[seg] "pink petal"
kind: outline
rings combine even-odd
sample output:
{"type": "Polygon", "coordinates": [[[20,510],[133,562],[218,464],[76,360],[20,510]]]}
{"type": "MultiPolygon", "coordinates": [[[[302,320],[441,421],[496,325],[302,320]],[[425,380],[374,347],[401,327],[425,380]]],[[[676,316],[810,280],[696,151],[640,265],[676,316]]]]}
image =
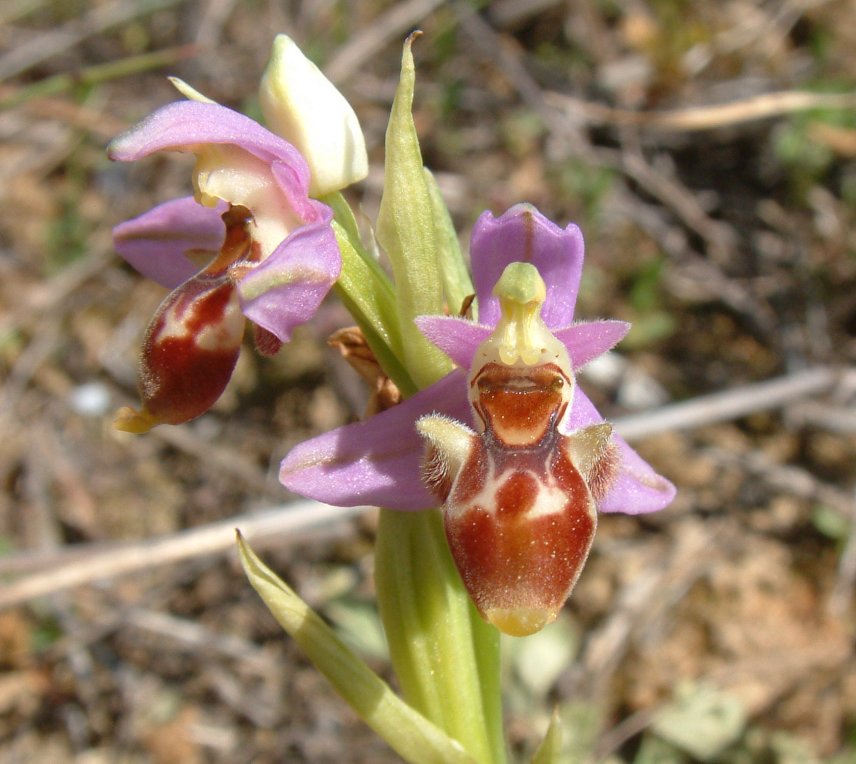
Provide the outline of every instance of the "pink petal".
{"type": "Polygon", "coordinates": [[[281,161],[293,170],[292,180],[304,198],[308,194],[309,180],[309,169],[304,159],[295,147],[244,115],[217,104],[192,101],[179,101],[164,106],[130,129],[113,140],[108,147],[108,157],[120,161],[134,161],[156,152],[165,150],[194,152],[202,144],[232,144],[267,163],[281,161]]]}
{"type": "Polygon", "coordinates": [[[426,315],[417,317],[415,323],[424,336],[448,355],[453,362],[468,371],[472,365],[473,358],[477,349],[490,335],[493,331],[492,327],[479,324],[460,318],[445,316],[426,315]]]}
{"type": "Polygon", "coordinates": [[[555,331],[555,336],[567,347],[573,368],[577,371],[588,363],[614,347],[628,332],[631,327],[629,323],[616,320],[600,320],[589,322],[581,322],[555,331]]]}
{"type": "MultiPolygon", "coordinates": [[[[647,462],[619,436],[615,435],[614,440],[619,450],[620,459],[619,474],[606,496],[597,504],[600,512],[619,512],[629,514],[637,514],[653,512],[662,509],[672,501],[676,492],[675,486],[669,481],[655,472],[647,462]]],[[[592,403],[577,385],[575,391],[569,423],[571,429],[605,421],[592,403]]]]}
{"type": "Polygon", "coordinates": [[[455,370],[443,379],[396,406],[363,422],[344,426],[298,445],[286,456],[281,465],[280,480],[285,487],[302,495],[338,506],[373,505],[402,510],[418,510],[436,506],[436,499],[427,491],[420,478],[420,467],[425,444],[415,429],[415,422],[420,416],[434,412],[442,413],[467,422],[471,421],[466,393],[466,371],[455,370]]]}
{"type": "MultiPolygon", "coordinates": [[[[490,335],[492,327],[478,324],[455,316],[418,316],[415,321],[423,335],[442,350],[460,367],[470,369],[476,350],[490,335]]],[[[555,331],[555,336],[566,345],[575,371],[614,347],[629,331],[630,323],[616,320],[601,320],[590,322],[581,322],[555,331]]]]}
{"type": "Polygon", "coordinates": [[[238,285],[244,315],[258,325],[269,331],[282,341],[289,341],[293,328],[310,320],[339,275],[341,268],[341,255],[330,223],[333,211],[323,205],[318,206],[327,212],[318,222],[302,226],[288,236],[272,254],[240,279],[238,285]]]}
{"type": "Polygon", "coordinates": [[[226,208],[225,204],[210,208],[199,205],[191,196],[170,201],[157,206],[137,217],[120,224],[113,229],[114,244],[117,251],[129,264],[142,274],[168,288],[175,288],[196,274],[202,266],[190,260],[186,254],[195,251],[210,252],[212,258],[219,252],[223,242],[225,229],[221,217],[226,208]]]}
{"type": "Polygon", "coordinates": [[[550,329],[571,325],[581,276],[584,254],[583,238],[579,228],[571,223],[563,230],[546,218],[531,205],[521,204],[513,207],[496,219],[490,212],[484,212],[477,222],[472,233],[470,254],[474,279],[479,305],[479,323],[492,326],[498,322],[500,314],[498,300],[491,293],[507,264],[517,261],[530,262],[536,266],[547,286],[547,298],[541,315],[550,329]]]}

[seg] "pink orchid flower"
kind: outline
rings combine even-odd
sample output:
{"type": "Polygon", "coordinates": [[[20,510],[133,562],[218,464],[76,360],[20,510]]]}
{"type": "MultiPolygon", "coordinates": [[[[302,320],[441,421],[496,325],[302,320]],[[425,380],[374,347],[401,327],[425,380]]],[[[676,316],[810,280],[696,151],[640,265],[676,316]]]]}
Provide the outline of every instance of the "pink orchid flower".
{"type": "MultiPolygon", "coordinates": [[[[499,299],[490,292],[509,263],[522,260],[534,264],[546,282],[547,294],[541,313],[544,322],[567,349],[575,372],[613,347],[626,335],[630,324],[612,319],[574,323],[574,311],[582,270],[584,247],[581,232],[574,224],[562,230],[529,205],[517,205],[496,219],[488,211],[479,218],[472,235],[470,255],[479,308],[479,322],[444,316],[424,316],[416,319],[421,331],[460,367],[404,402],[364,422],[347,425],[297,445],[282,462],[280,477],[286,487],[298,493],[339,506],[367,504],[402,510],[418,510],[435,506],[437,501],[419,477],[425,444],[414,425],[425,414],[440,413],[472,425],[475,417],[468,399],[467,378],[477,348],[491,335],[500,317],[499,299]]],[[[675,486],[655,472],[620,436],[613,436],[620,457],[618,472],[609,492],[597,503],[599,511],[637,514],[658,511],[673,501],[675,486]]],[[[605,421],[578,385],[566,426],[568,430],[605,421]]]]}
{"type": "Polygon", "coordinates": [[[635,514],[662,510],[675,496],[675,486],[655,472],[604,420],[576,383],[575,371],[614,346],[630,328],[622,321],[572,322],[585,252],[581,232],[573,224],[562,230],[529,205],[516,206],[497,219],[487,212],[479,219],[472,235],[471,258],[480,322],[445,316],[423,316],[416,319],[420,331],[460,367],[402,403],[363,422],[345,426],[296,446],[282,462],[280,480],[291,490],[334,505],[374,504],[392,509],[417,510],[442,504],[447,538],[461,577],[480,613],[501,630],[517,636],[533,633],[554,619],[572,590],[593,542],[597,511],[635,514]]]}
{"type": "Polygon", "coordinates": [[[197,157],[193,175],[195,196],[170,201],[114,228],[115,248],[136,270],[173,290],[160,305],[148,329],[141,358],[140,375],[142,410],[122,409],[115,426],[140,433],[159,423],[180,424],[204,413],[220,397],[235,367],[247,318],[256,325],[257,348],[272,354],[289,338],[294,327],[309,320],[339,275],[342,260],[331,225],[331,208],[309,197],[310,171],[298,149],[242,114],[211,102],[185,101],[166,105],[109,144],[108,155],[118,161],[134,161],[160,151],[189,152],[197,157]],[[208,261],[200,270],[199,260],[208,261]]]}

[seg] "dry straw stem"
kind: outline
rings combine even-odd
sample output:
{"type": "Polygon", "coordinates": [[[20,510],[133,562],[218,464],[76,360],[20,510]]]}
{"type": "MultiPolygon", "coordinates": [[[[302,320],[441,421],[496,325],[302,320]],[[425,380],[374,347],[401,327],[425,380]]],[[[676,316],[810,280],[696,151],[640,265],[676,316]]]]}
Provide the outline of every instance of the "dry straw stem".
{"type": "MultiPolygon", "coordinates": [[[[234,548],[235,528],[239,527],[247,538],[258,542],[288,535],[293,540],[300,534],[365,512],[369,507],[339,508],[311,501],[302,501],[269,510],[244,514],[226,520],[170,535],[138,542],[106,545],[84,545],[88,552],[83,556],[77,550],[60,552],[52,559],[43,556],[44,570],[24,577],[0,590],[0,610],[34,598],[107,579],[208,555],[221,554],[234,548]],[[69,553],[72,559],[62,559],[69,553]]],[[[13,568],[17,556],[9,556],[13,568]]]]}
{"type": "Polygon", "coordinates": [[[662,432],[689,429],[742,417],[757,412],[778,408],[797,400],[832,391],[840,385],[850,387],[856,383],[856,369],[838,369],[830,367],[816,367],[770,380],[665,406],[652,411],[626,417],[615,422],[616,430],[629,441],[662,432]]]}
{"type": "Polygon", "coordinates": [[[662,131],[691,132],[722,128],[814,109],[846,109],[856,107],[856,93],[827,94],[793,90],[759,95],[722,104],[658,111],[636,111],[621,109],[587,101],[556,92],[546,92],[545,97],[548,104],[562,111],[565,116],[577,122],[600,125],[629,126],[639,126],[662,131]]]}
{"type": "MultiPolygon", "coordinates": [[[[162,537],[134,543],[85,545],[64,549],[50,556],[40,552],[24,552],[8,556],[0,562],[0,574],[41,568],[8,584],[0,593],[0,608],[10,607],[32,599],[94,582],[207,555],[221,554],[234,548],[234,527],[240,527],[249,539],[291,536],[356,516],[366,511],[367,507],[340,508],[308,501],[302,501],[267,511],[244,514],[224,521],[162,537]]],[[[615,420],[616,431],[631,442],[661,432],[690,429],[781,407],[806,398],[856,386],[856,369],[841,370],[827,367],[819,367],[763,382],[667,406],[645,413],[615,420]]],[[[845,504],[836,499],[833,508],[845,510],[845,504]]],[[[793,490],[792,480],[782,485],[785,490],[793,490]]]]}

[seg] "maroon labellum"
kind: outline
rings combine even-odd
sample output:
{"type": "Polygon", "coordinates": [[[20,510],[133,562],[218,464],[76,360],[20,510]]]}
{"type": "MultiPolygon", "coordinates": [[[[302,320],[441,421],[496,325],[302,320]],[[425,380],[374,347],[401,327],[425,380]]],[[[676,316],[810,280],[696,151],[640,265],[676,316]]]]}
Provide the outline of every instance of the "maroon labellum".
{"type": "Polygon", "coordinates": [[[161,423],[180,424],[201,415],[215,403],[229,382],[239,355],[245,322],[234,281],[235,273],[251,265],[258,256],[248,230],[252,222],[247,209],[232,206],[223,216],[226,234],[220,253],[206,268],[171,292],[160,305],[147,330],[140,359],[139,384],[142,408],[138,411],[128,407],[119,410],[114,425],[119,429],[140,434],[161,423]]]}

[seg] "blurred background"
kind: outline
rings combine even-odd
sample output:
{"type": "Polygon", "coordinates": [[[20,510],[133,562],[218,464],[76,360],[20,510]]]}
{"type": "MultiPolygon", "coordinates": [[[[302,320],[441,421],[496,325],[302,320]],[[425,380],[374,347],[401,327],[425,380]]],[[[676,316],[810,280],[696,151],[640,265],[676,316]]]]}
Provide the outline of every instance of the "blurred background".
{"type": "Polygon", "coordinates": [[[0,11],[0,760],[6,762],[393,762],[396,758],[331,691],[280,631],[241,574],[230,545],[234,526],[245,528],[265,558],[379,670],[389,675],[372,593],[373,514],[317,513],[278,486],[275,467],[292,444],[361,415],[367,392],[324,342],[348,317],[332,300],[277,358],[264,361],[247,347],[228,392],[211,413],[188,425],[133,438],[110,430],[112,411],[136,398],[136,359],[143,332],[165,290],[135,274],[112,251],[110,227],[189,189],[191,158],[167,154],[130,166],[112,165],[103,152],[108,139],[177,95],[165,77],[176,74],[218,102],[259,117],[256,89],[276,32],[289,33],[353,102],[367,136],[373,170],[349,198],[373,220],[381,190],[383,136],[406,34],[418,27],[415,117],[426,163],[436,174],[465,244],[477,214],[528,200],[559,223],[578,222],[587,238],[587,259],[577,316],[628,319],[634,328],[618,351],[584,372],[580,384],[680,492],[674,506],[652,517],[604,516],[590,561],[561,620],[536,637],[507,643],[507,728],[512,752],[522,760],[534,750],[555,707],[567,722],[567,760],[648,763],[856,761],[856,672],[853,595],[856,561],[856,7],[848,1],[498,0],[494,2],[277,0],[7,0],[0,11]]]}

